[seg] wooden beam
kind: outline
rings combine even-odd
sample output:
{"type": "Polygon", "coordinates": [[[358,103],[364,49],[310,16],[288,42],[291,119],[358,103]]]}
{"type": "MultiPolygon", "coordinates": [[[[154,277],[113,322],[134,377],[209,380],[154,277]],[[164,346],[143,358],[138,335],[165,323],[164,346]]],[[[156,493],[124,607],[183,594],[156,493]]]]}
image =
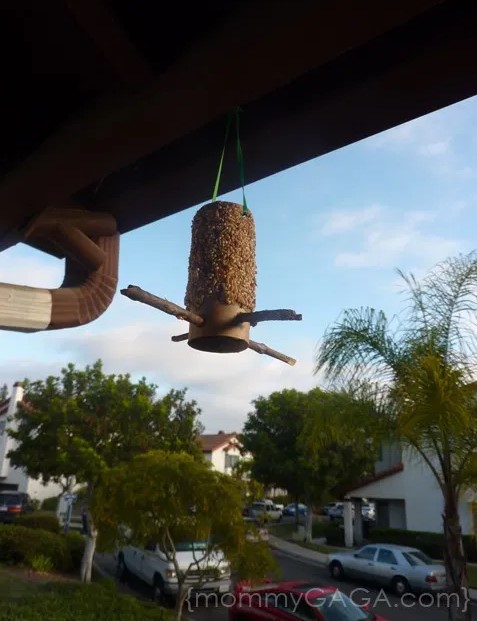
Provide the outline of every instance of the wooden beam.
{"type": "Polygon", "coordinates": [[[0,205],[5,213],[0,229],[0,250],[19,241],[15,230],[18,223],[48,205],[59,205],[80,189],[102,179],[114,171],[200,128],[223,115],[236,105],[254,101],[284,86],[305,73],[330,62],[345,51],[359,46],[438,4],[438,0],[402,0],[398,3],[377,3],[372,0],[358,4],[345,0],[325,4],[310,0],[277,3],[269,0],[257,0],[245,5],[238,17],[198,43],[169,70],[140,92],[95,104],[94,108],[69,124],[49,139],[0,185],[0,205]]]}
{"type": "MultiPolygon", "coordinates": [[[[285,89],[246,107],[244,114],[246,122],[242,123],[242,141],[247,164],[247,182],[251,183],[282,170],[451,104],[477,94],[477,5],[471,5],[464,11],[446,14],[443,8],[441,17],[424,31],[421,24],[407,26],[400,35],[378,40],[361,52],[351,52],[325,69],[308,74],[285,89]]],[[[212,127],[182,142],[182,151],[167,148],[141,163],[141,167],[110,182],[107,189],[98,192],[90,204],[93,208],[114,213],[120,222],[122,231],[127,231],[152,222],[207,199],[210,193],[212,171],[216,170],[217,154],[208,148],[213,139],[220,144],[223,128],[214,134],[212,127]],[[140,204],[141,213],[130,207],[140,204]]],[[[238,187],[235,161],[231,166],[226,156],[221,188],[224,193],[238,187]]]]}
{"type": "Polygon", "coordinates": [[[260,354],[264,354],[279,360],[293,366],[296,364],[296,360],[292,358],[287,355],[272,349],[265,344],[264,343],[260,343],[250,340],[248,348],[260,354]]]}
{"type": "Polygon", "coordinates": [[[100,52],[111,67],[119,81],[129,85],[141,85],[152,80],[154,75],[147,61],[137,50],[113,13],[107,8],[102,0],[64,0],[66,5],[80,27],[89,35],[100,52]]]}

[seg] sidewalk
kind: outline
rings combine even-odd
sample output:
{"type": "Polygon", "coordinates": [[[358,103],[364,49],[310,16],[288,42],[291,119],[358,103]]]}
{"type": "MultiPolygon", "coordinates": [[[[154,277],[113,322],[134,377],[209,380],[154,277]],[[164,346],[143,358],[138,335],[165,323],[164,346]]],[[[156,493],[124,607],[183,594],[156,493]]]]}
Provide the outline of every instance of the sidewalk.
{"type": "MultiPolygon", "coordinates": [[[[289,556],[302,560],[318,564],[325,567],[328,563],[328,554],[323,553],[305,548],[298,544],[281,539],[270,534],[269,539],[269,543],[271,547],[289,556]]],[[[469,597],[473,602],[477,602],[477,589],[469,588],[469,597]]]]}

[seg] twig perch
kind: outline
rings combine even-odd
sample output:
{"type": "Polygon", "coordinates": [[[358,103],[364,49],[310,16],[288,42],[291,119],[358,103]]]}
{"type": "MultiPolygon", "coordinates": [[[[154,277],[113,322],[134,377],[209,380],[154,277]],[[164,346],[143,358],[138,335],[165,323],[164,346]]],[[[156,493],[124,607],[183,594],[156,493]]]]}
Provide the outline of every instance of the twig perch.
{"type": "MultiPolygon", "coordinates": [[[[248,347],[254,351],[260,354],[265,354],[293,366],[296,364],[296,360],[288,356],[270,348],[265,344],[256,342],[251,340],[248,347]]],[[[172,336],[171,339],[174,342],[182,342],[187,340],[189,336],[188,333],[184,333],[184,334],[172,336]]]]}
{"type": "Polygon", "coordinates": [[[301,321],[303,316],[290,309],[277,309],[275,310],[270,310],[256,311],[248,313],[241,313],[236,316],[231,325],[237,325],[241,323],[249,322],[252,326],[256,326],[258,322],[271,321],[294,321],[292,320],[301,321]]]}
{"type": "Polygon", "coordinates": [[[185,334],[176,335],[171,337],[171,341],[176,342],[180,342],[188,340],[189,334],[187,333],[183,333],[185,334]]]}
{"type": "Polygon", "coordinates": [[[122,289],[121,294],[134,301],[137,301],[145,304],[181,319],[200,327],[204,324],[204,319],[200,316],[177,305],[163,298],[161,298],[141,289],[140,287],[129,285],[127,289],[122,289]]]}
{"type": "Polygon", "coordinates": [[[248,347],[254,351],[260,354],[265,354],[293,366],[296,364],[296,360],[288,356],[270,348],[266,345],[264,343],[260,343],[250,340],[248,347]]]}

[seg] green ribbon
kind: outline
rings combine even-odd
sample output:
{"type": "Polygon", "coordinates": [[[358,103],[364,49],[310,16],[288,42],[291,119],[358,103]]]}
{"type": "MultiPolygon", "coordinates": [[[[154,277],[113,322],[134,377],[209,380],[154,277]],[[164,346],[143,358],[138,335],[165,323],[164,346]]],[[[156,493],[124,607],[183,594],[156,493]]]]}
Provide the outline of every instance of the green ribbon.
{"type": "Polygon", "coordinates": [[[220,159],[212,197],[212,203],[217,200],[222,172],[225,152],[233,119],[235,118],[236,140],[236,154],[239,171],[239,176],[242,189],[243,203],[243,215],[247,215],[248,209],[245,194],[245,186],[244,163],[243,152],[240,139],[240,122],[239,118],[240,114],[240,109],[237,107],[234,112],[228,114],[223,147],[220,159]]]}

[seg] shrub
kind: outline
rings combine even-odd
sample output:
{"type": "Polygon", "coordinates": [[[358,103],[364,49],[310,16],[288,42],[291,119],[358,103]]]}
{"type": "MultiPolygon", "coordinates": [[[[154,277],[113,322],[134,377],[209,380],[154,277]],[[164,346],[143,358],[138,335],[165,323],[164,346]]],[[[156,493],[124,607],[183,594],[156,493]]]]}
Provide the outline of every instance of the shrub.
{"type": "Polygon", "coordinates": [[[156,621],[172,621],[174,617],[172,612],[151,603],[147,603],[126,595],[118,594],[114,588],[100,584],[83,585],[64,583],[66,584],[51,584],[36,592],[34,596],[26,597],[21,600],[2,601],[0,609],[0,621],[10,621],[17,619],[23,621],[37,621],[41,619],[48,619],[52,621],[70,621],[74,619],[83,620],[101,619],[101,621],[156,621]]]}
{"type": "Polygon", "coordinates": [[[313,538],[325,537],[328,545],[335,546],[344,546],[344,528],[335,522],[323,521],[318,521],[313,524],[313,530],[312,532],[313,538]]]}
{"type": "Polygon", "coordinates": [[[71,556],[72,564],[73,568],[78,569],[80,566],[84,551],[85,543],[85,538],[79,533],[74,531],[70,531],[66,536],[66,540],[69,551],[71,556]]]}
{"type": "Polygon", "coordinates": [[[55,514],[43,512],[34,512],[22,515],[19,515],[15,522],[18,526],[19,525],[34,529],[39,529],[58,534],[60,531],[60,524],[58,518],[55,514]]]}
{"type": "Polygon", "coordinates": [[[41,573],[50,573],[53,569],[53,564],[52,560],[48,557],[41,555],[32,556],[28,561],[29,566],[36,572],[41,573]]]}
{"type": "Polygon", "coordinates": [[[43,500],[41,507],[42,511],[56,511],[58,504],[59,499],[58,496],[53,496],[47,498],[43,500]]]}
{"type": "Polygon", "coordinates": [[[18,525],[0,525],[0,561],[16,564],[21,563],[28,563],[28,560],[36,556],[44,556],[50,558],[54,569],[61,571],[69,571],[73,569],[72,555],[68,546],[66,537],[39,529],[33,529],[18,525]]]}
{"type": "MultiPolygon", "coordinates": [[[[411,531],[400,529],[387,529],[374,527],[369,531],[368,541],[376,543],[392,543],[417,548],[421,550],[433,559],[443,559],[444,537],[442,533],[411,531]]],[[[477,547],[475,537],[468,535],[463,537],[463,544],[468,562],[477,562],[477,547]]]]}

